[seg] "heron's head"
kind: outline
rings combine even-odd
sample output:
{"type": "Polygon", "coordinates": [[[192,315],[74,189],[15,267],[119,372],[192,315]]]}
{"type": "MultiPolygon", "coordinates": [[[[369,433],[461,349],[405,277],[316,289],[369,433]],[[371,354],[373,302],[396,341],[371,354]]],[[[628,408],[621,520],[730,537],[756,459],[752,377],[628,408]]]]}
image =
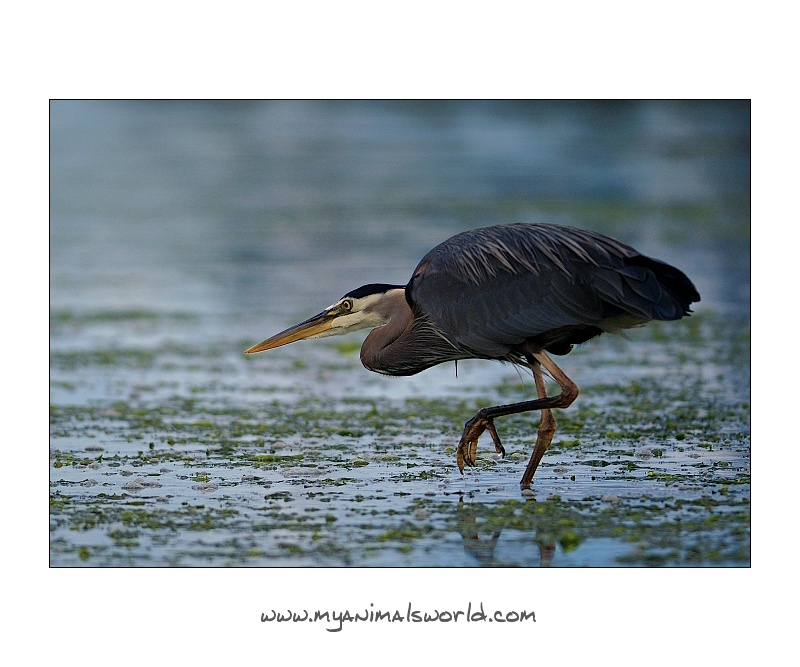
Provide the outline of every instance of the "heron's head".
{"type": "Polygon", "coordinates": [[[373,328],[387,324],[392,314],[392,304],[401,297],[404,301],[404,286],[381,284],[369,284],[361,287],[350,292],[320,313],[247,349],[245,353],[250,354],[275,348],[300,340],[325,337],[344,334],[366,328],[373,328]]]}

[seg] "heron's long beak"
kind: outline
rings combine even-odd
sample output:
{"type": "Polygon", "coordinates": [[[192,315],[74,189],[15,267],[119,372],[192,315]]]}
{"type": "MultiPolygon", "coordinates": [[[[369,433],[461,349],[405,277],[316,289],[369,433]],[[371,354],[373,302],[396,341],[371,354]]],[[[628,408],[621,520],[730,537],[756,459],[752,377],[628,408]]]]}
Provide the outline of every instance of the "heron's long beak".
{"type": "Polygon", "coordinates": [[[300,340],[312,337],[318,335],[331,329],[333,320],[338,315],[330,310],[326,310],[301,323],[287,329],[251,347],[244,352],[247,354],[251,354],[275,348],[300,340]]]}

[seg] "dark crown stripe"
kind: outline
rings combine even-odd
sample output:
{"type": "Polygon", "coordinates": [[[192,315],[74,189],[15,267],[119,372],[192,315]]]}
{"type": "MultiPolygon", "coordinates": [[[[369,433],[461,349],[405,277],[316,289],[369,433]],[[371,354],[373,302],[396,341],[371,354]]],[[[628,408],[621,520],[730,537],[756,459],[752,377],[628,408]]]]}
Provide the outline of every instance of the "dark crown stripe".
{"type": "Polygon", "coordinates": [[[382,294],[392,289],[404,289],[404,286],[387,284],[369,284],[360,287],[346,294],[341,298],[352,298],[359,299],[374,294],[382,294]]]}

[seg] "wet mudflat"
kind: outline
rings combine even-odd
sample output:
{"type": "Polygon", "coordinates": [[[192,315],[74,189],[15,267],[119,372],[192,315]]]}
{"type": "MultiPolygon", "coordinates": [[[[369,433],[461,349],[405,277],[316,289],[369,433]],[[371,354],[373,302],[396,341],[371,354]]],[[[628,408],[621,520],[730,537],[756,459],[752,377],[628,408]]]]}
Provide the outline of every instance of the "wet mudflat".
{"type": "Polygon", "coordinates": [[[55,103],[51,112],[50,439],[49,443],[50,563],[62,566],[748,566],[750,557],[749,112],[727,105],[538,106],[410,105],[55,103]],[[405,283],[419,258],[432,246],[462,229],[517,220],[580,225],[613,235],[686,271],[703,296],[694,316],[588,342],[558,361],[582,391],[574,406],[555,414],[560,428],[534,479],[534,498],[524,498],[517,487],[535,439],[537,413],[497,420],[508,456],[499,459],[488,436],[480,441],[478,465],[459,475],[454,451],[464,423],[479,408],[534,396],[533,379],[504,364],[474,361],[440,366],[410,378],[385,378],[360,367],[358,337],[303,342],[248,358],[242,353],[250,345],[319,311],[355,286],[371,282],[405,283]]]}
{"type": "Polygon", "coordinates": [[[498,422],[508,455],[499,459],[486,437],[477,466],[460,475],[455,465],[455,447],[462,425],[480,406],[520,400],[534,392],[532,380],[501,364],[473,362],[435,369],[413,379],[376,377],[361,368],[356,345],[320,342],[253,359],[241,355],[247,341],[181,345],[203,324],[195,318],[136,313],[82,317],[57,312],[52,319],[50,492],[52,564],[61,565],[564,565],[746,565],[749,560],[749,409],[743,365],[749,354],[747,323],[732,317],[700,315],[679,323],[660,324],[632,333],[630,341],[606,337],[578,349],[564,363],[583,390],[577,404],[558,414],[560,431],[535,478],[534,498],[523,498],[517,486],[535,438],[536,414],[510,417],[498,422]],[[79,338],[116,339],[115,331],[139,331],[163,342],[140,347],[105,346],[59,351],[58,343],[79,338]]]}

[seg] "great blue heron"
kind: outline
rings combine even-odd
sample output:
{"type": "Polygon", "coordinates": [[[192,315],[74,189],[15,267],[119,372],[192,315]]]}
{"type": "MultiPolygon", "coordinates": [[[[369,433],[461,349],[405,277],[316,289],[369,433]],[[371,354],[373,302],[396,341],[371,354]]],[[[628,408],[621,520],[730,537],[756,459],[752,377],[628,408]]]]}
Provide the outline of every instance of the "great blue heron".
{"type": "Polygon", "coordinates": [[[557,426],[551,409],[568,407],[578,395],[578,388],[547,354],[565,355],[576,345],[606,332],[616,332],[654,320],[677,320],[690,313],[690,304],[701,299],[694,285],[682,271],[644,255],[622,242],[596,232],[547,224],[512,224],[475,229],[455,235],[428,252],[419,263],[407,285],[370,284],[351,291],[317,315],[245,350],[247,354],[272,349],[298,340],[343,334],[372,327],[361,348],[361,361],[367,369],[387,375],[410,376],[440,363],[470,358],[502,360],[531,369],[539,398],[518,403],[484,408],[466,423],[456,452],[459,471],[475,463],[479,436],[488,430],[498,453],[506,455],[494,424],[496,417],[535,410],[542,412],[535,448],[519,485],[529,489],[537,467],[552,440],[557,426]],[[561,394],[547,397],[542,368],[561,386],[561,394]]]}

